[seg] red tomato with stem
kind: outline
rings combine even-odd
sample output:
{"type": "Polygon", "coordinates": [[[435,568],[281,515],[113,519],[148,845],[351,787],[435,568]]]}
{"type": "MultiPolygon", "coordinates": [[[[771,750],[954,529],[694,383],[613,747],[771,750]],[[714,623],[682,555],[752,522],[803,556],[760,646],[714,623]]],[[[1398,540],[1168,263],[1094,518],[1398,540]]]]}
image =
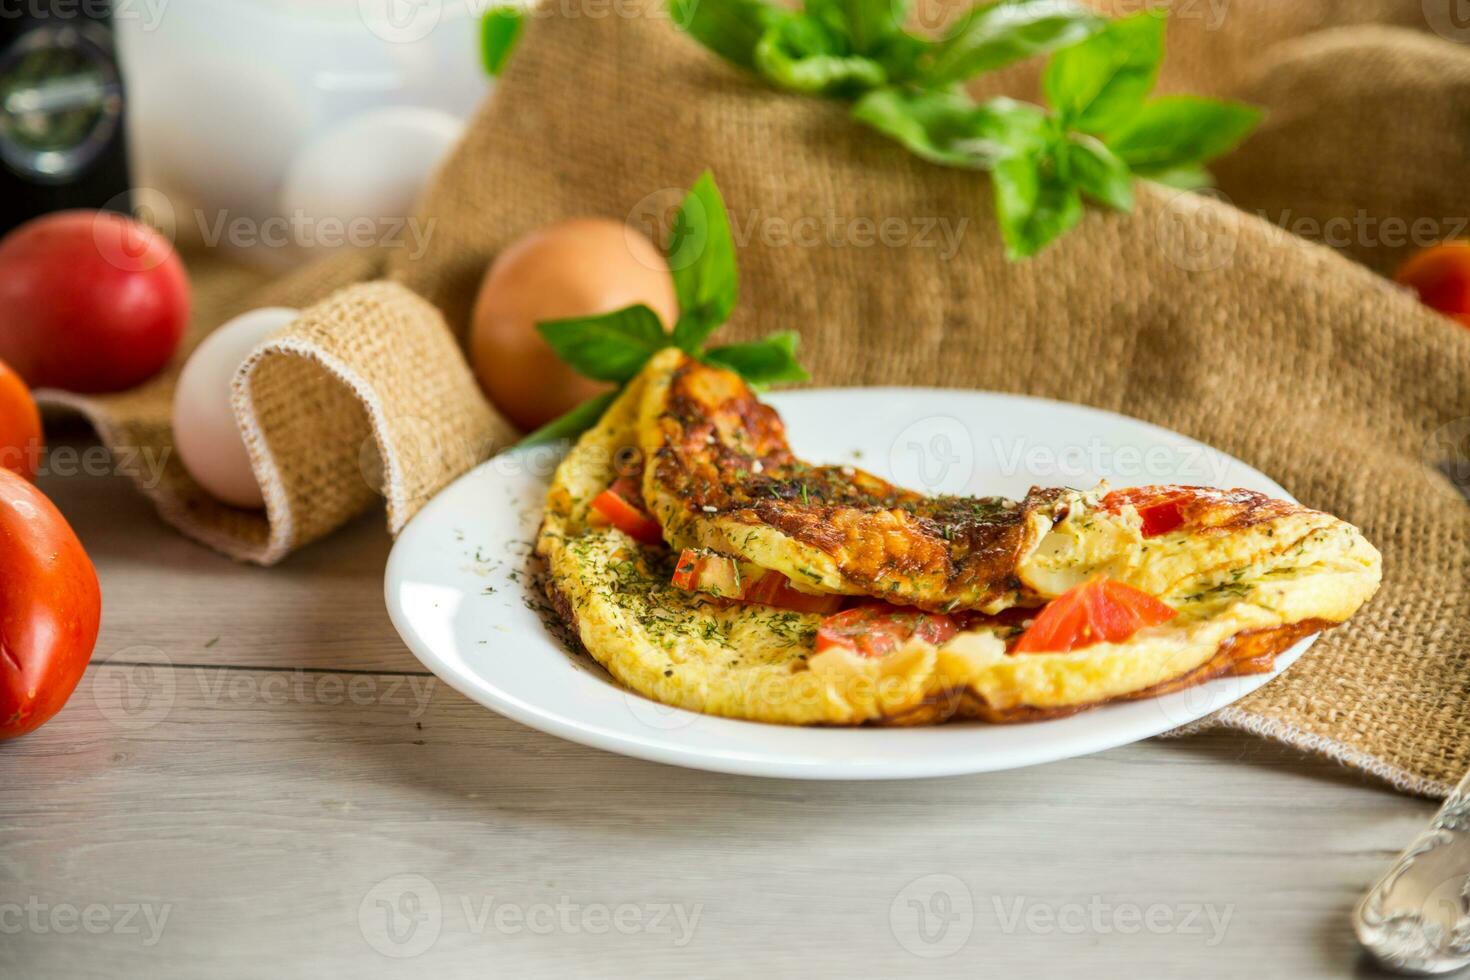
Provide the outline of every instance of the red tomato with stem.
{"type": "Polygon", "coordinates": [[[1470,327],[1470,241],[1446,241],[1421,250],[1413,255],[1400,266],[1395,277],[1396,281],[1415,290],[1421,303],[1470,327]]]}
{"type": "Polygon", "coordinates": [[[879,602],[862,605],[826,618],[818,628],[816,647],[818,652],[841,646],[864,657],[879,658],[898,649],[913,637],[936,646],[953,637],[959,630],[957,621],[949,616],[879,602]]]}
{"type": "Polygon", "coordinates": [[[118,391],[136,386],[161,370],[171,359],[185,331],[189,313],[189,287],[184,267],[169,241],[153,229],[130,218],[109,212],[67,211],[40,217],[22,225],[0,241],[0,356],[33,387],[54,387],[85,393],[118,391]]]}
{"type": "Polygon", "coordinates": [[[28,479],[32,478],[39,466],[43,443],[41,419],[39,411],[29,389],[21,377],[0,360],[0,467],[13,471],[28,479]]]}
{"type": "Polygon", "coordinates": [[[1100,642],[1120,643],[1144,628],[1166,622],[1178,614],[1176,610],[1149,594],[1120,582],[1098,576],[1070,589],[1046,605],[1012,649],[1012,653],[1038,653],[1065,652],[1090,646],[1100,642]]]}
{"type": "Polygon", "coordinates": [[[97,638],[101,612],[100,589],[94,567],[73,530],[48,498],[30,483],[7,470],[0,470],[0,631],[0,739],[21,736],[37,728],[62,708],[84,673],[97,638]]]}

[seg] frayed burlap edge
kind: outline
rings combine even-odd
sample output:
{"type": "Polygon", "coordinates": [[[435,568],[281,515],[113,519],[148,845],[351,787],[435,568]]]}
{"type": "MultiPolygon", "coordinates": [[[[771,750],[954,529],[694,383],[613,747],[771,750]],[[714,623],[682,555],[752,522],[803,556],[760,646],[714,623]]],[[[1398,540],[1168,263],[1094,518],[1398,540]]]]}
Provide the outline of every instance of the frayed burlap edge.
{"type": "Polygon", "coordinates": [[[514,441],[515,433],[487,404],[438,309],[396,282],[380,281],[347,287],[305,311],[282,334],[263,343],[239,369],[232,383],[232,403],[264,498],[269,533],[262,547],[246,557],[262,564],[273,564],[305,543],[325,535],[381,497],[386,500],[388,530],[395,536],[427,501],[465,471],[514,441]]]}
{"type": "Polygon", "coordinates": [[[1231,705],[1205,718],[1165,733],[1159,737],[1167,739],[1181,738],[1224,728],[1232,729],[1279,742],[1302,751],[1320,755],[1385,782],[1398,791],[1436,799],[1446,798],[1453,788],[1450,784],[1423,777],[1402,768],[1387,763],[1370,754],[1341,741],[1231,705]]]}
{"type": "Polygon", "coordinates": [[[233,559],[270,566],[386,499],[388,532],[396,536],[422,506],[452,480],[515,439],[514,430],[489,407],[443,317],[433,305],[399,284],[381,280],[346,286],[304,309],[292,323],[257,347],[232,380],[231,401],[266,505],[263,510],[234,509],[214,499],[193,481],[172,448],[172,399],[179,363],[140,389],[116,395],[87,396],[52,390],[37,391],[41,405],[75,411],[89,422],[122,471],[129,457],[147,458],[158,465],[156,481],[129,474],[168,525],[233,559]]]}

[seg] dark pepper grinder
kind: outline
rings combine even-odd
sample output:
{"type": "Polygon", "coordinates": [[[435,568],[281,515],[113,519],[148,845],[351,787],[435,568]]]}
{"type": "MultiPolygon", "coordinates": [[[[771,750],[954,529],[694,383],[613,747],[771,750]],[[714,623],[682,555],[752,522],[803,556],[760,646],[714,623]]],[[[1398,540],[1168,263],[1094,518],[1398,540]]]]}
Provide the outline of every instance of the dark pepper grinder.
{"type": "Polygon", "coordinates": [[[126,213],[130,208],[124,120],[124,86],[116,57],[109,4],[104,0],[32,0],[20,10],[12,9],[0,18],[0,235],[35,216],[69,208],[107,208],[126,213]]]}

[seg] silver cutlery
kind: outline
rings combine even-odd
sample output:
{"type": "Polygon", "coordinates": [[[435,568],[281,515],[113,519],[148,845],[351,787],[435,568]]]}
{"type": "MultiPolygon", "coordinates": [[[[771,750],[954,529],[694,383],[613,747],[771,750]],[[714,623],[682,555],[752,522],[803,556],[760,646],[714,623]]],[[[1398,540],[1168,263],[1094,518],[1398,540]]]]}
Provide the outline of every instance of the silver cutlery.
{"type": "Polygon", "coordinates": [[[1389,872],[1367,893],[1354,911],[1354,925],[1359,940],[1384,966],[1397,972],[1415,975],[1441,975],[1470,966],[1470,773],[1451,794],[1428,828],[1403,852],[1389,872]]]}

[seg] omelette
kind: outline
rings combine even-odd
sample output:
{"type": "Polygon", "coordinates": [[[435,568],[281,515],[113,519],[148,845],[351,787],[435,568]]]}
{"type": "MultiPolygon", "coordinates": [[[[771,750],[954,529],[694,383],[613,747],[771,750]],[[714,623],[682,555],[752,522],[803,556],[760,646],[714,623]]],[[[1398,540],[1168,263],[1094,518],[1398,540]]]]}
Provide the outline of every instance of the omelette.
{"type": "Polygon", "coordinates": [[[1250,491],[1172,486],[1121,489],[1035,488],[1023,500],[927,495],[904,489],[855,467],[813,465],[791,453],[782,421],[737,375],[669,349],[654,356],[560,464],[549,489],[536,551],[547,562],[546,592],[589,653],[629,690],[669,705],[732,718],[800,725],[927,724],[956,719],[1014,722],[1058,717],[1108,702],[1156,696],[1225,675],[1271,671],[1277,654],[1302,638],[1345,621],[1377,591],[1381,557],[1356,527],[1329,515],[1250,491]]]}

